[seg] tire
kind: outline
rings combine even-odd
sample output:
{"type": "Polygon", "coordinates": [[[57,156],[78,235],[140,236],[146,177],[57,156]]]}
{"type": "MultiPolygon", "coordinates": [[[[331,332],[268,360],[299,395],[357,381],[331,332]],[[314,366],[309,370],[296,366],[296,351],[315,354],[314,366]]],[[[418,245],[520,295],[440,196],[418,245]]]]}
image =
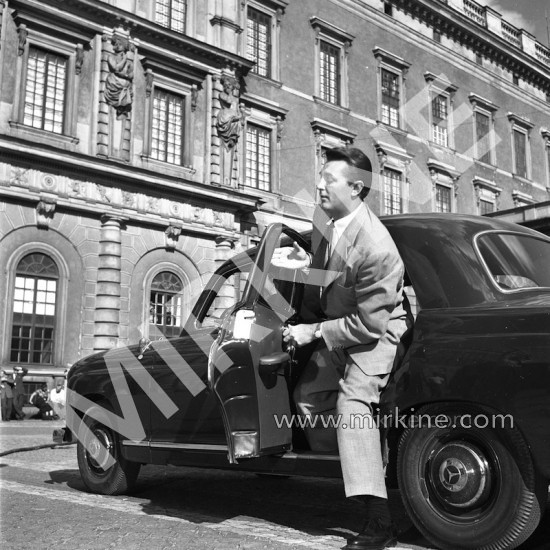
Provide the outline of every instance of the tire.
{"type": "Polygon", "coordinates": [[[106,427],[108,423],[103,407],[97,405],[87,410],[82,420],[89,430],[80,430],[77,443],[77,456],[80,475],[86,487],[90,492],[107,495],[114,495],[126,493],[132,488],[136,481],[141,467],[140,463],[128,461],[122,457],[119,434],[106,427]],[[101,422],[102,417],[106,420],[101,422]]]}
{"type": "MultiPolygon", "coordinates": [[[[547,483],[536,471],[526,443],[517,428],[492,428],[462,427],[460,422],[453,421],[449,427],[433,427],[407,428],[402,435],[399,445],[397,470],[399,486],[404,505],[413,523],[426,538],[439,548],[446,550],[506,550],[515,548],[528,539],[539,523],[545,508],[547,495],[547,483]]],[[[432,419],[443,413],[453,420],[461,417],[471,425],[476,413],[459,411],[454,406],[432,405],[418,411],[416,415],[430,415],[432,419]]]]}

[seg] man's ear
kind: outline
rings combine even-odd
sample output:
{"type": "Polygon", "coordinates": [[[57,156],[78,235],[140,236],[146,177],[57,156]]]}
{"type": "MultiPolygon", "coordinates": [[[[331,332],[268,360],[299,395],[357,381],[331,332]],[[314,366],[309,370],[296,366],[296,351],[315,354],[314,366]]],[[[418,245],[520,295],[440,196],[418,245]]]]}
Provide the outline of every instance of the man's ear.
{"type": "Polygon", "coordinates": [[[362,180],[357,180],[351,183],[352,191],[352,195],[355,196],[360,196],[363,188],[364,184],[362,180]]]}

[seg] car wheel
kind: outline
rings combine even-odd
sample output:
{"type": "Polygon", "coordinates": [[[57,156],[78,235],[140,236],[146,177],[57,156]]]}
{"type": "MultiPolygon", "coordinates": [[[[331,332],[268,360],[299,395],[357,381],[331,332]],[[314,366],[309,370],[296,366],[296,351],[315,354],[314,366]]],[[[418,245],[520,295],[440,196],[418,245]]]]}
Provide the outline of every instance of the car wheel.
{"type": "Polygon", "coordinates": [[[516,548],[530,536],[539,523],[545,507],[548,487],[546,482],[536,471],[527,446],[517,428],[485,428],[469,427],[476,414],[467,414],[449,406],[435,405],[418,410],[415,418],[420,421],[420,415],[430,415],[432,426],[426,426],[426,417],[422,416],[422,427],[408,427],[401,436],[398,453],[398,482],[404,505],[413,523],[426,538],[441,549],[456,550],[470,549],[495,550],[516,548]],[[442,413],[452,420],[447,427],[435,427],[433,420],[442,413]]]}
{"type": "Polygon", "coordinates": [[[99,406],[94,406],[87,410],[82,420],[88,430],[81,428],[78,435],[77,450],[78,465],[82,480],[89,491],[107,495],[121,494],[127,492],[134,484],[138,476],[141,464],[128,461],[122,457],[119,437],[117,433],[106,427],[107,421],[103,408],[99,406]]]}

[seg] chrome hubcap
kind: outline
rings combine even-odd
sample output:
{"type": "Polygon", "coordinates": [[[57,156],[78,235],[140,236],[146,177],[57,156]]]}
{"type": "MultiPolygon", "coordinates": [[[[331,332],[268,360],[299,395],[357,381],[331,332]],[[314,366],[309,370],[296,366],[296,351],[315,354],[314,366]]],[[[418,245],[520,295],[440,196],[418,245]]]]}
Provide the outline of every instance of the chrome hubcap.
{"type": "Polygon", "coordinates": [[[450,442],[443,445],[430,460],[429,469],[430,480],[437,496],[447,507],[456,508],[463,511],[483,505],[488,499],[491,489],[491,478],[489,465],[484,453],[475,445],[469,442],[450,442]]]}

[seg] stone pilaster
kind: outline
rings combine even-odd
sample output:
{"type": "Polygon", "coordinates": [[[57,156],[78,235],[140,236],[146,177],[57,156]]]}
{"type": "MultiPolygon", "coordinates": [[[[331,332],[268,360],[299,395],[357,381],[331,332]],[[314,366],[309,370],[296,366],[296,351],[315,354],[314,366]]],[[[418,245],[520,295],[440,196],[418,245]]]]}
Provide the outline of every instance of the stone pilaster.
{"type": "Polygon", "coordinates": [[[119,322],[121,303],[121,227],[125,220],[119,217],[105,215],[102,219],[102,224],[100,238],[99,265],[97,275],[97,282],[96,303],[94,321],[94,350],[98,351],[111,349],[117,346],[119,335],[119,322]]]}
{"type": "MultiPolygon", "coordinates": [[[[220,290],[215,300],[215,317],[220,317],[226,309],[235,303],[237,294],[240,289],[236,288],[233,284],[225,283],[220,290]]],[[[216,269],[224,262],[233,256],[235,252],[234,249],[237,238],[221,237],[216,238],[215,261],[215,265],[216,269]]]]}
{"type": "Polygon", "coordinates": [[[221,148],[222,146],[220,137],[218,136],[217,127],[217,117],[220,110],[219,93],[223,90],[219,76],[214,76],[212,79],[212,101],[211,136],[210,179],[212,184],[217,185],[221,185],[221,148]]]}

